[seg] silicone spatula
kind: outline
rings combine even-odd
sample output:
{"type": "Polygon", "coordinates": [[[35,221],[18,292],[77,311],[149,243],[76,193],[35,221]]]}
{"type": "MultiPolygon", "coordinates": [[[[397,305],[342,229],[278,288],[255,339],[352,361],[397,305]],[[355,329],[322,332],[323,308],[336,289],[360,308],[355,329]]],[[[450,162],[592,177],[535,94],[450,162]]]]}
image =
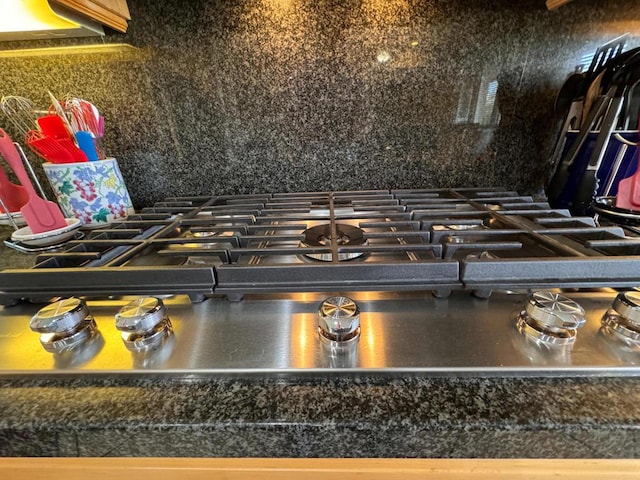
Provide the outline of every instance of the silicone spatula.
{"type": "MultiPolygon", "coordinates": [[[[638,158],[637,163],[638,167],[635,173],[628,177],[621,180],[618,184],[616,199],[616,207],[618,208],[630,210],[640,210],[640,146],[638,146],[637,152],[638,158]]],[[[640,115],[637,122],[640,127],[640,115]]]]}
{"type": "Polygon", "coordinates": [[[44,200],[38,196],[33,186],[25,169],[19,154],[11,138],[0,127],[0,152],[14,172],[29,196],[29,200],[20,209],[24,219],[34,234],[67,227],[67,223],[58,205],[53,202],[44,200]]]}
{"type": "Polygon", "coordinates": [[[71,138],[70,134],[65,125],[62,119],[57,115],[48,115],[39,117],[36,121],[42,132],[47,136],[57,139],[67,138],[71,138]]]}
{"type": "Polygon", "coordinates": [[[640,146],[638,149],[638,168],[635,173],[619,182],[617,191],[616,202],[616,207],[618,208],[630,210],[640,210],[640,146]]]}
{"type": "Polygon", "coordinates": [[[74,163],[75,159],[71,153],[59,143],[59,141],[51,137],[45,136],[41,133],[36,131],[30,131],[26,138],[27,138],[27,143],[31,150],[46,161],[53,163],[74,163]]]}
{"type": "Polygon", "coordinates": [[[86,155],[89,161],[94,161],[98,160],[98,155],[96,149],[95,141],[91,134],[87,132],[83,131],[78,131],[75,135],[78,146],[86,155]]]}
{"type": "MultiPolygon", "coordinates": [[[[19,212],[22,206],[29,200],[29,196],[24,187],[11,183],[5,173],[3,168],[0,168],[0,197],[5,205],[9,210],[9,212],[3,212],[8,213],[19,212]]],[[[3,210],[0,207],[0,212],[3,210]]]]}

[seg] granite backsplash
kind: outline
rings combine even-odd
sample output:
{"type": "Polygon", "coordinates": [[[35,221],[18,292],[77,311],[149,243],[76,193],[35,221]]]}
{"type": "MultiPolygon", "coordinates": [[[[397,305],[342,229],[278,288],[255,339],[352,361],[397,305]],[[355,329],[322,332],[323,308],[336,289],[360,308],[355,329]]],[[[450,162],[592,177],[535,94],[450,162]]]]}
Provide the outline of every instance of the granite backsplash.
{"type": "MultiPolygon", "coordinates": [[[[259,192],[501,185],[528,193],[540,192],[550,172],[548,159],[561,119],[553,111],[555,97],[566,76],[588,61],[598,45],[629,32],[628,48],[640,45],[640,3],[635,0],[577,0],[550,13],[542,0],[342,0],[189,0],[128,0],[132,17],[128,34],[106,33],[105,43],[126,43],[135,48],[119,47],[108,53],[78,53],[0,58],[0,94],[28,96],[41,108],[47,107],[47,88],[59,97],[71,92],[98,104],[106,118],[105,147],[119,162],[137,208],[171,195],[255,193],[259,192]]],[[[99,38],[0,44],[1,49],[101,43],[99,38]]],[[[11,126],[3,119],[2,125],[12,134],[11,126]]]]}

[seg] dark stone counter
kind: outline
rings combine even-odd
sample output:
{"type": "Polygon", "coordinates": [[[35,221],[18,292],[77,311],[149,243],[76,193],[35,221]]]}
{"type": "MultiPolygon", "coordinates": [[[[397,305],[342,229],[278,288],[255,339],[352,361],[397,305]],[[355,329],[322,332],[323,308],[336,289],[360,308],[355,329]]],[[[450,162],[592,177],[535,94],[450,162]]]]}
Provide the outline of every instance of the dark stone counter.
{"type": "Polygon", "coordinates": [[[373,378],[338,377],[330,379],[276,379],[271,377],[239,379],[179,379],[5,380],[0,383],[0,454],[6,456],[177,456],[408,457],[637,457],[640,416],[640,379],[591,378],[586,379],[373,378]]]}

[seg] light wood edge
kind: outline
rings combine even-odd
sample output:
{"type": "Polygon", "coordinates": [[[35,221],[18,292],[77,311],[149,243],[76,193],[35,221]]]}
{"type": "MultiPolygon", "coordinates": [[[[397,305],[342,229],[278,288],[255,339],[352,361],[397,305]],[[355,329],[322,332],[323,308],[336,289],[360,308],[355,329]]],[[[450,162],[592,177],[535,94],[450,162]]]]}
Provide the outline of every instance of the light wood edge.
{"type": "Polygon", "coordinates": [[[573,0],[546,0],[546,6],[548,10],[552,10],[558,8],[563,5],[573,0]]]}
{"type": "Polygon", "coordinates": [[[238,480],[257,478],[268,480],[364,479],[369,480],[392,479],[410,480],[414,479],[457,480],[545,480],[555,478],[588,480],[593,479],[603,480],[608,479],[622,480],[640,477],[640,460],[607,460],[593,459],[571,460],[487,459],[291,459],[252,458],[244,459],[217,458],[0,458],[0,478],[15,480],[47,480],[51,479],[80,480],[106,480],[132,478],[136,480],[203,480],[207,479],[238,480]]]}
{"type": "Polygon", "coordinates": [[[127,20],[131,20],[130,14],[126,0],[93,0],[93,2],[99,5],[121,17],[127,20]]]}
{"type": "Polygon", "coordinates": [[[95,20],[122,33],[126,33],[128,26],[127,20],[97,4],[90,0],[51,0],[51,1],[67,7],[79,13],[95,20]]]}

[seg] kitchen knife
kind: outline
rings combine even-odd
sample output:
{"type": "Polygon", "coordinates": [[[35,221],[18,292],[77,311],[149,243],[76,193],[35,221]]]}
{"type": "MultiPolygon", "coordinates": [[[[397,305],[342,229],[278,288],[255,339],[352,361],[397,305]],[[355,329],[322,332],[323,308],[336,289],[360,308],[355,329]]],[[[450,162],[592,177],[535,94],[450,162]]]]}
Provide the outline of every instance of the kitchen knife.
{"type": "Polygon", "coordinates": [[[612,99],[597,136],[595,145],[584,173],[581,177],[572,200],[572,213],[580,215],[585,215],[591,204],[598,186],[597,173],[600,167],[610,141],[611,136],[617,124],[623,104],[623,97],[618,95],[612,99]]]}
{"type": "Polygon", "coordinates": [[[561,206],[565,207],[568,205],[560,205],[560,201],[564,192],[568,181],[571,175],[576,173],[571,170],[576,159],[590,132],[591,132],[597,121],[602,115],[613,97],[615,90],[614,86],[603,96],[599,96],[596,100],[588,115],[586,120],[573,144],[563,160],[558,167],[548,187],[547,192],[550,203],[555,207],[561,206]]]}

